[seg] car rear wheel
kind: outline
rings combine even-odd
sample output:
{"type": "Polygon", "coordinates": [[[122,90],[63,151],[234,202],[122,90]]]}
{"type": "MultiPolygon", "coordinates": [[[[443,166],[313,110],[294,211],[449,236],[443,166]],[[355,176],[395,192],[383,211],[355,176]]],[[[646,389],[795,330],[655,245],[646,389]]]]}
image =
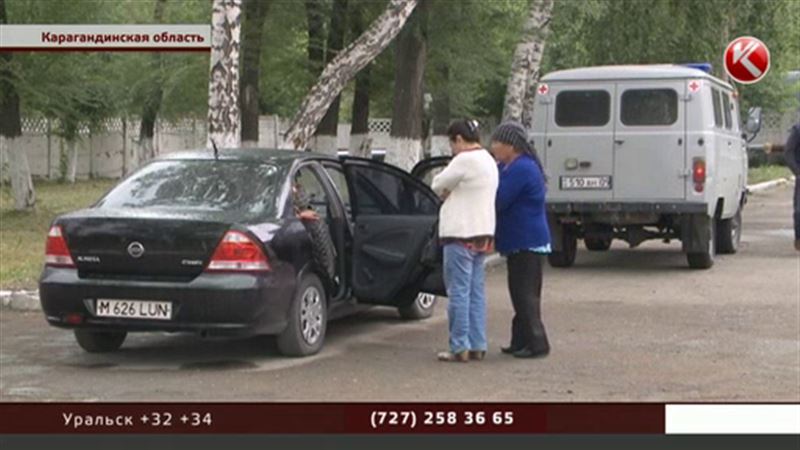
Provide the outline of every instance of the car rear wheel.
{"type": "Polygon", "coordinates": [[[576,258],[577,250],[577,236],[567,228],[564,228],[562,233],[561,250],[551,252],[548,256],[548,261],[552,267],[570,267],[573,265],[576,258]]]}
{"type": "Polygon", "coordinates": [[[611,239],[593,238],[585,238],[584,241],[586,248],[591,251],[605,251],[609,249],[611,245],[612,241],[611,239]]]}
{"type": "Polygon", "coordinates": [[[706,252],[693,252],[687,253],[687,260],[690,268],[695,269],[707,269],[713,266],[716,252],[716,220],[712,219],[710,222],[709,232],[710,238],[708,244],[708,248],[706,252]]]}
{"type": "Polygon", "coordinates": [[[735,254],[738,250],[741,239],[742,221],[741,212],[741,208],[739,208],[734,216],[728,219],[720,220],[717,227],[717,252],[721,254],[735,254]]]}
{"type": "Polygon", "coordinates": [[[281,354],[288,356],[306,356],[316,354],[323,347],[327,325],[327,302],[324,288],[319,278],[313,274],[307,274],[300,279],[289,313],[287,328],[277,337],[278,348],[281,354]]]}
{"type": "Polygon", "coordinates": [[[421,320],[431,317],[435,309],[437,301],[436,295],[428,293],[420,292],[412,303],[406,306],[402,306],[398,308],[401,318],[408,320],[421,320]]]}
{"type": "Polygon", "coordinates": [[[81,348],[90,353],[99,353],[112,352],[118,350],[122,345],[127,336],[127,332],[117,332],[95,331],[80,329],[75,329],[74,334],[77,342],[81,348]]]}

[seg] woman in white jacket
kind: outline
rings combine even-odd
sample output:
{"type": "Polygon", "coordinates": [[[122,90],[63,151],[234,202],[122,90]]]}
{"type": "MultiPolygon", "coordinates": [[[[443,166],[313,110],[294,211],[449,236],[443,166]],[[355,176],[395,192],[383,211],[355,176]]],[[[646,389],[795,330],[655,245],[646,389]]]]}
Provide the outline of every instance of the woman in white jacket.
{"type": "Polygon", "coordinates": [[[481,146],[477,120],[460,120],[452,123],[447,132],[454,157],[445,169],[433,179],[432,189],[444,199],[439,216],[439,234],[444,252],[444,276],[449,300],[448,313],[450,337],[449,341],[450,351],[438,353],[438,360],[445,361],[464,362],[483,359],[487,348],[486,331],[486,307],[484,261],[486,253],[492,251],[495,226],[495,198],[498,185],[498,171],[496,163],[490,153],[481,146]]]}

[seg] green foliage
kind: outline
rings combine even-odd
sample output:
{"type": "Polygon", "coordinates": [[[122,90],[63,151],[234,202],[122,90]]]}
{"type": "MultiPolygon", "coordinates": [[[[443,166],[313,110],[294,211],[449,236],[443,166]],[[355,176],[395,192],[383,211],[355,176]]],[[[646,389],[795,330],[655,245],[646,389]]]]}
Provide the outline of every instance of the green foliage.
{"type": "Polygon", "coordinates": [[[689,0],[558,0],[555,7],[550,39],[546,47],[543,65],[544,72],[572,67],[613,64],[677,63],[707,61],[713,63],[716,76],[724,78],[723,53],[728,43],[737,36],[748,35],[759,37],[771,50],[772,66],[769,74],[758,84],[739,87],[744,111],[750,106],[761,105],[780,110],[787,107],[792,98],[787,93],[788,87],[784,81],[785,71],[800,68],[800,2],[792,0],[705,0],[701,2],[689,0]]]}

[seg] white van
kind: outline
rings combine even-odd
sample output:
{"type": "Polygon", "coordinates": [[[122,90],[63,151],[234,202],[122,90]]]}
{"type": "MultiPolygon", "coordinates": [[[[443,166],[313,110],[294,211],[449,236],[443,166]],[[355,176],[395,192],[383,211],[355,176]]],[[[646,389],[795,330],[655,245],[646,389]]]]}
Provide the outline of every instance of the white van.
{"type": "MultiPolygon", "coordinates": [[[[736,253],[741,235],[741,211],[746,201],[747,161],[745,137],[740,128],[737,96],[731,85],[698,68],[674,65],[640,65],[579,68],[550,73],[542,78],[538,88],[533,120],[533,142],[543,161],[548,179],[548,213],[554,250],[549,259],[552,266],[570,267],[575,259],[578,239],[583,239],[588,250],[603,251],[609,248],[613,239],[626,240],[632,248],[649,239],[680,239],[691,268],[711,268],[716,253],[736,253]]],[[[749,132],[755,133],[760,123],[760,111],[753,111],[749,132]]]]}

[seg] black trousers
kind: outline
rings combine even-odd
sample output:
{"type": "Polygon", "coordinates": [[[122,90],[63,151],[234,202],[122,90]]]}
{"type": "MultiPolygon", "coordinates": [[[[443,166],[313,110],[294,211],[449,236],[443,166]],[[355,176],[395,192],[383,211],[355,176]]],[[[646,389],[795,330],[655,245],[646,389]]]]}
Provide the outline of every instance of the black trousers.
{"type": "Polygon", "coordinates": [[[525,251],[512,254],[507,257],[508,284],[510,295],[515,313],[512,322],[512,330],[511,347],[517,349],[528,348],[535,352],[549,352],[549,344],[544,325],[541,319],[542,262],[542,256],[533,252],[525,251]]]}
{"type": "Polygon", "coordinates": [[[796,177],[795,185],[793,214],[794,224],[795,240],[800,240],[800,177],[796,177]]]}

